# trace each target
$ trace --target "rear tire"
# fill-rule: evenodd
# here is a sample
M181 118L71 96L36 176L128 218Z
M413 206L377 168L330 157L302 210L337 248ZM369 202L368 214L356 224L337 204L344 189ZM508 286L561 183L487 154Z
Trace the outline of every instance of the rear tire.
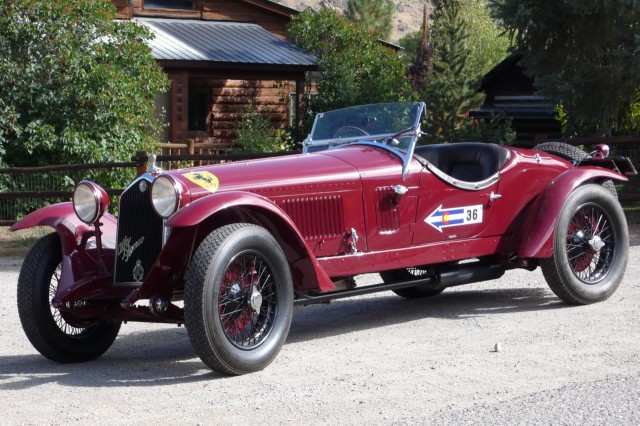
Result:
M618 201L601 185L589 184L576 189L568 196L557 220L554 237L553 258L542 259L540 263L543 274L551 290L564 301L574 304L589 304L605 300L613 294L619 286L625 272L628 259L629 240L627 224L623 211Z
M53 233L45 236L38 241L26 256L18 278L17 299L19 317L25 334L36 350L46 357L56 362L65 363L83 362L97 358L110 348L120 330L120 323L111 324L99 321L75 320L70 316L51 306L51 302L56 293L60 278L62 255L61 244L58 234Z

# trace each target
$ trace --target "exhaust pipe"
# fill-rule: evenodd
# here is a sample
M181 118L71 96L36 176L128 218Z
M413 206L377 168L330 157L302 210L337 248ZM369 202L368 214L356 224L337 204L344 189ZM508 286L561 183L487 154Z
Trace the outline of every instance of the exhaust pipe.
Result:
M491 280L500 278L505 272L505 267L501 264L489 264L481 262L473 262L475 263L461 264L440 268L436 272L438 287L443 288Z

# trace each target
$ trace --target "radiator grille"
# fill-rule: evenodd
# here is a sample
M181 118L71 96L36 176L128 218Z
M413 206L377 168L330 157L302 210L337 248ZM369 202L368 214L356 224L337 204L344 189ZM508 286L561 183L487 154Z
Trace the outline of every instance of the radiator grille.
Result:
M163 220L156 214L153 208L150 195L151 181L143 177L128 188L122 195L120 199L117 242L116 249L115 282L141 282L148 273L162 249Z
M344 224L342 196L325 196L323 197L315 197L284 200L282 204L282 208L291 218L306 239L325 238L340 236L344 234L345 230Z

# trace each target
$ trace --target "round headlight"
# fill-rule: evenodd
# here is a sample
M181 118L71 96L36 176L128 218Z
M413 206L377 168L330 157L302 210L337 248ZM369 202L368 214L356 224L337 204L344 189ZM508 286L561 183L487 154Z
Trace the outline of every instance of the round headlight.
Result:
M157 178L152 185L151 196L153 205L158 215L165 219L172 215L179 207L181 200L181 192L180 188L173 179L168 176L164 175Z
M88 224L93 224L102 216L108 205L109 201L106 192L100 187L92 182L86 181L82 181L76 185L73 195L73 206L76 214L81 221Z

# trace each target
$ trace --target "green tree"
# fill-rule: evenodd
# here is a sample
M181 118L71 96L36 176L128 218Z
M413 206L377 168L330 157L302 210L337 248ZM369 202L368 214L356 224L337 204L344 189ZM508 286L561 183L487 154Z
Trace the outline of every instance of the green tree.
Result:
M392 31L392 21L395 10L395 3L391 0L348 0L345 13L345 17L350 20L359 23L382 39L388 39Z
M470 110L480 107L484 99L484 95L477 93L477 79L471 73L468 66L469 48L466 43L469 36L466 28L466 24L462 16L460 4L458 0L437 0L433 13L433 34L437 34L433 41L435 48L435 53L431 72L426 77L423 84L423 96L427 109L424 126L426 133L426 140L430 142L453 142L467 139L478 134L478 125L467 115Z
M597 0L586 2L582 0L566 0L561 2L546 0L491 0L494 16L502 21L511 36L516 47L523 55L523 64L542 95L562 105L571 132L586 131L608 134L618 129L623 125L631 105L636 101L640 84L640 0Z
M236 147L234 151L239 152L262 153L270 153L282 151L286 151L289 147L291 143L291 136L289 132L283 129L276 129L268 118L257 111L254 104L250 103L244 116L239 122L237 129L235 131L236 141Z
M619 127L620 133L625 134L631 134L640 135L640 88L637 90L633 101L625 112L625 114L621 122L621 126Z
M461 0L461 15L466 24L467 30L469 36L466 42L470 54L467 65L470 73L473 77L479 79L505 58L509 54L510 42L509 38L505 33L504 28L490 16L489 0Z
M504 32L504 28L490 16L488 5L489 0L459 0L460 14L464 20L468 36L465 42L468 48L467 68L471 77L479 79L508 55L510 45L509 38ZM415 63L418 50L422 41L422 30L408 34L397 42L405 49L400 53L403 60L410 66ZM429 38L437 39L439 35L430 30Z
M316 87L318 95L311 97L307 108L308 118L317 112L361 104L405 100L412 98L413 94L406 78L403 64L396 53L380 43L359 24L348 21L329 9L324 9L317 13L306 11L293 18L288 30L294 44L317 56L319 68L319 73L310 76L308 83Z
M22 166L128 160L135 151L151 140L159 129L159 123L154 115L155 101L158 95L168 89L168 80L153 58L147 43L151 36L147 30L135 23L114 21L116 11L108 0L8 0L0 4L0 120L0 163L11 166ZM105 184L115 183L121 179L111 175L113 181Z

